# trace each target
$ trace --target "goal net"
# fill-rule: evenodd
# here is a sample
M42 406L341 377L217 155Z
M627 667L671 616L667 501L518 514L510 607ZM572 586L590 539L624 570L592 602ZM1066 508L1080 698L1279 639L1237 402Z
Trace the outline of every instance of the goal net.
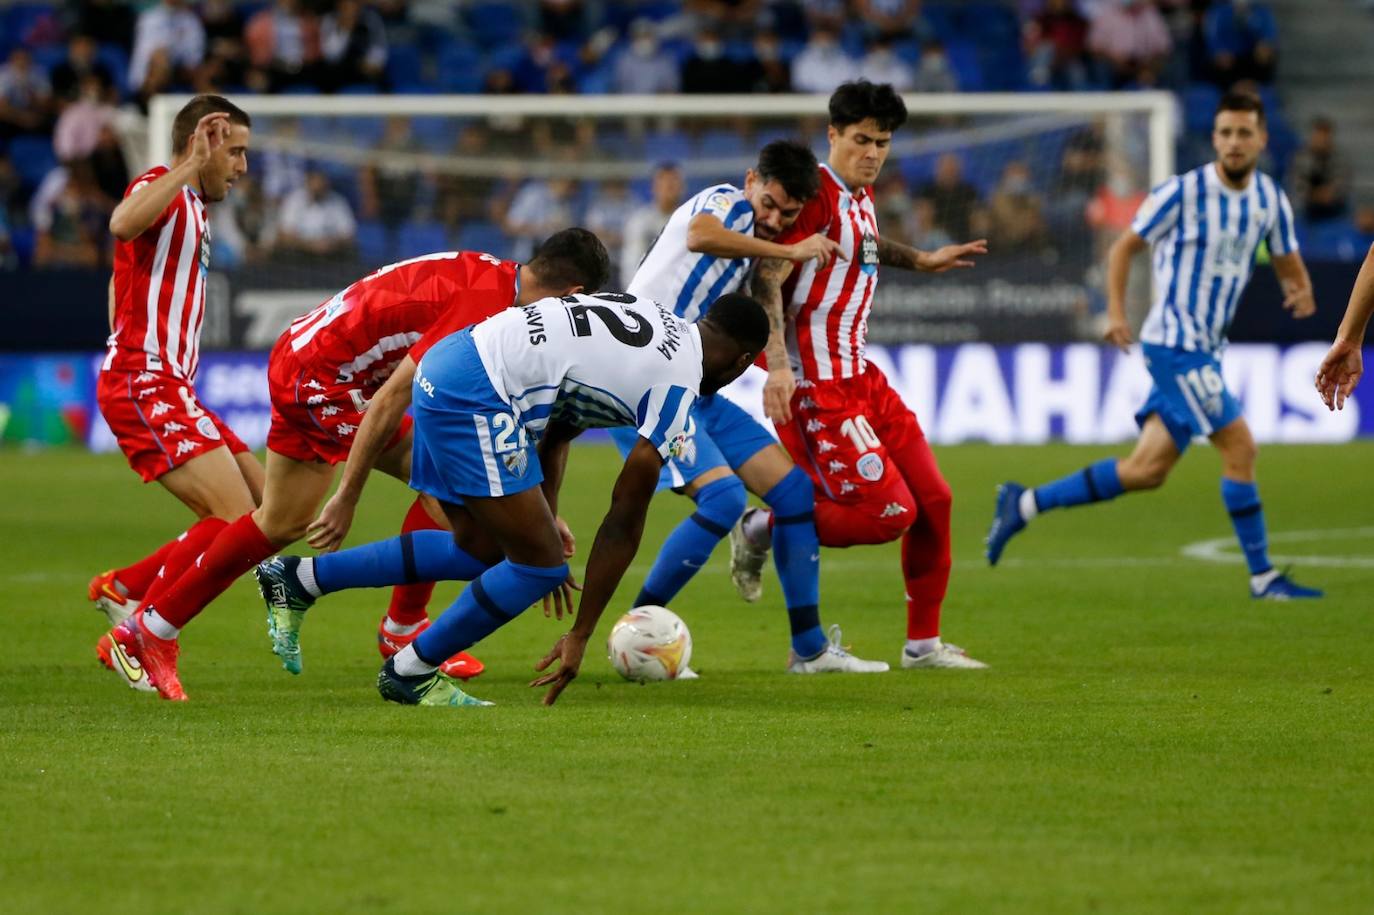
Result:
M254 119L249 175L213 213L212 293L206 347L265 348L292 318L378 265L439 250L467 248L520 259L545 235L567 225L585 225L605 240L622 286L674 203L715 182L741 183L762 145L779 138L801 139L826 161L826 99L812 96L521 96L347 96L248 96L236 100ZM1105 246L1126 226L1143 194L1173 171L1173 100L1164 94L907 95L910 120L897 133L875 193L883 236L925 248L986 236L993 252L976 270L938 277L886 273L874 303L869 338L877 344L1078 340L1094 337L1103 307L1102 263ZM185 97L155 98L148 123L148 161L168 160L171 121ZM1133 270L1132 308L1146 305L1148 270Z

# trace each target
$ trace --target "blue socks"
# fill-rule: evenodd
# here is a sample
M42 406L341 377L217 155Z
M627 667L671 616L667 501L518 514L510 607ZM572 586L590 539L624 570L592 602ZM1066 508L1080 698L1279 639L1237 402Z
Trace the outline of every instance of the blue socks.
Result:
M1117 459L1109 458L1097 462L1077 472L1035 489L1034 494L1037 510L1041 512L1056 508L1064 508L1114 499L1124 491L1117 472Z
M1221 494L1247 562L1251 574L1256 575L1268 571L1272 566L1268 558L1266 526L1256 484L1235 481L1223 477L1221 481Z
M438 665L456 653L466 649L516 617L532 604L554 591L567 577L569 569L566 563L552 568L518 564L506 560L491 567L467 587L457 600L414 641L413 646L420 660L432 666Z
M790 620L792 648L800 658L812 658L826 649L827 639L821 627L819 611L819 545L814 516L814 489L810 478L799 468L794 468L763 497L774 513L772 544L775 566L779 576Z
M471 581L489 567L460 549L449 531L423 530L333 553L323 554L313 559L314 582L321 593L364 587L380 587L410 583L454 580Z
M678 525L664 543L635 602L635 606L654 605L667 606L707 561L715 547L727 534L744 511L746 504L746 492L740 479L734 475L708 483L694 495L697 511Z

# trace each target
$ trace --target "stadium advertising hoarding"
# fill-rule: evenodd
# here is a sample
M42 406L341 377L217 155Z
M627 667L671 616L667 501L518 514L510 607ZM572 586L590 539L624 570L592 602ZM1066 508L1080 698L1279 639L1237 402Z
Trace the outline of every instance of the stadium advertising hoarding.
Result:
M983 441L999 444L1031 444L1054 440L1080 444L1120 443L1135 436L1133 413L1144 400L1150 383L1138 350L1128 355L1092 344L992 346L986 343L956 346L872 347L869 358L887 373L893 385L914 408L931 440L938 444ZM1374 436L1374 389L1367 384L1342 413L1327 412L1316 396L1312 378L1327 344L1309 343L1286 346L1262 344L1231 346L1222 361L1227 382L1244 404L1246 416L1260 442L1324 443ZM0 414L5 442L58 443L83 440L95 451L113 450L116 444L94 405L94 381L100 357L91 355L0 356ZM221 415L248 444L259 448L265 442L270 416L266 377L267 353L205 353L196 388L203 402ZM755 368L727 391L727 395L758 416L763 373ZM1368 348L1365 359L1374 364L1374 348Z

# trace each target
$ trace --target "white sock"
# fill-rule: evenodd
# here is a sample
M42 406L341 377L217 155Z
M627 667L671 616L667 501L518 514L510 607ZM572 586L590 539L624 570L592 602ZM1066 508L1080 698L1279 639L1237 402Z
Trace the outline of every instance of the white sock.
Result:
M438 668L425 663L419 656L412 644L407 646L395 655L393 659L394 670L399 676L411 677L431 674Z
M1261 593L1280 573L1277 568L1271 568L1268 571L1251 576L1250 580L1253 593Z
M159 639L168 640L175 639L181 631L158 614L156 610L150 607L142 613L142 624L146 630Z
M743 520L743 532L751 544L757 548L766 549L771 546L771 531L769 525L771 517L771 512L760 509L753 509L745 513Z
M938 648L942 640L938 637L919 639L908 639L906 643L906 653L914 657L918 657L928 653Z
M323 593L316 581L313 568L314 562L313 558L302 558L297 566L295 574L300 585L314 598L322 597Z
M405 636L413 633L425 626L427 621L423 621L411 624L406 624L396 623L389 615L384 618L383 629L389 634L397 636Z
M1033 519L1038 513L1038 507L1036 503L1034 489L1025 489L1019 498L1018 508L1023 521L1028 521Z

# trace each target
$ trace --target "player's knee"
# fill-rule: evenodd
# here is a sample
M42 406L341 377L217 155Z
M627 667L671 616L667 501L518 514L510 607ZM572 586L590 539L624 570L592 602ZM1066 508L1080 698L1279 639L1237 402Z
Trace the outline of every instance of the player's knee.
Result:
M301 539L306 535L310 519L302 517L292 518L273 511L269 508L259 508L252 513L254 522L265 537L275 545L283 546Z
M713 524L727 531L735 524L744 512L747 505L747 493L741 480L732 474L709 483L696 492L692 497L697 507L697 514L702 516Z
M1148 461L1138 466L1135 477L1138 484L1135 488L1139 489L1150 490L1158 488L1167 480L1171 467L1168 463L1156 461Z
M815 503L814 487L810 478L800 468L793 466L763 497L765 502L772 508L776 517L792 517L814 513Z

